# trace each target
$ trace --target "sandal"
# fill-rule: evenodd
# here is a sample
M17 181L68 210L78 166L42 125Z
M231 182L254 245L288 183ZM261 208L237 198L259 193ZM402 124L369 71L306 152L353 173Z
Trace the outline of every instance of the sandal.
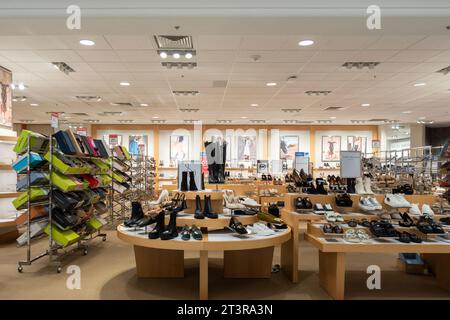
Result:
M190 229L192 237L196 240L203 240L203 236L201 230L196 225L192 225L191 230Z
M325 224L322 229L323 229L323 232L326 233L333 233L333 228L331 224Z
M338 225L335 225L332 230L334 232L332 233L340 234L344 233L343 229Z
M353 228L356 227L357 227L358 223L356 220L352 219L353 220L349 220L347 223L348 226Z
M191 231L190 229L186 224L182 229L181 233L180 231L181 239L185 241L186 241L190 240L191 236Z

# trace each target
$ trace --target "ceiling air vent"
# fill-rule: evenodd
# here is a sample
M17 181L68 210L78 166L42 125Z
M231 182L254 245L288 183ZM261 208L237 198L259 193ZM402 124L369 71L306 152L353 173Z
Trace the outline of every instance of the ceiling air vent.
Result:
M99 96L91 95L77 95L76 97L77 99L82 101L89 102L95 101L98 102L102 100L103 99Z
M173 94L179 96L184 96L182 95L186 96L190 95L195 96L199 94L199 91L194 90L192 91L174 90L176 91L173 91Z
M266 123L266 120L248 120L252 123L257 124L261 124Z
M100 120L92 119L88 119L84 120L85 122L90 123L98 123L99 121Z
M222 124L227 124L232 123L232 120L216 120L217 123Z
M389 121L389 119L385 119L381 118L379 119L376 118L368 120L370 122L384 122Z
M317 123L322 124L328 124L333 122L330 120L317 120Z
M115 102L111 103L111 105L116 106L131 107L133 106L133 104L128 102Z
M197 112L200 110L197 108L180 108L179 110L182 112Z
M69 75L69 73L72 73L76 71L64 62L52 62L53 66L57 69L64 73L64 74Z
M160 64L168 69L176 68L177 69L184 69L182 68L188 69L192 69L198 66L196 62L163 62Z
M125 114L122 112L108 112L110 111L106 112L98 113L99 116L121 116Z
M135 121L133 120L118 120L119 123L132 123Z
M366 120L350 120L351 123L356 124L362 124L366 122Z
M166 122L166 120L151 120L151 123L158 124L162 124Z
M436 71L438 73L442 73L444 75L448 75L446 74L450 73L450 66L449 66L447 67L446 67L440 70Z
M88 114L86 113L70 113L71 115L78 116L88 116Z
M31 120L27 119L22 119L24 120L19 120L20 123L31 123L35 121L33 120L29 119Z
M155 41L159 49L192 49L193 47L192 37L190 36L181 36L175 35L177 36L165 35L156 35L158 36L154 36Z
M338 111L344 109L344 107L328 107L323 110L325 111Z
M226 80L216 80L214 81L213 82L213 88L226 88L228 83L228 81Z
M193 124L197 122L199 120L184 120L184 123L187 124Z
M285 109L281 109L282 112L289 113L298 113L303 109L297 108L287 108Z
M318 96L322 95L326 96L332 92L333 91L325 90L312 90L308 91L304 91L306 92L304 93L310 96L314 95Z
M370 69L374 69L378 64L379 66L380 62L346 62L341 66L348 69L353 69L353 68L361 70L365 68Z

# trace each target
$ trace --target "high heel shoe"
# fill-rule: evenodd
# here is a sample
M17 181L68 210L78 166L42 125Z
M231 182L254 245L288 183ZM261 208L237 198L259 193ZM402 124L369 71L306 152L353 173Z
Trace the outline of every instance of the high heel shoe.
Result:
M154 229L148 234L149 239L155 239L159 238L162 233L163 233L165 225L164 219L165 217L165 211L163 210L161 210L157 216L155 220L156 220L156 225Z
M160 236L161 240L169 240L174 238L178 236L178 233L176 225L176 219L177 213L175 210L171 210L173 211L170 211L170 218L168 226L161 234Z
M204 219L205 217L202 211L201 204L201 199L199 195L196 195L196 208L194 214L194 218L197 219Z
M163 190L162 190L160 194L158 199L155 201L151 201L149 204L152 206L160 205L161 204L168 199L169 195L169 191L165 189Z

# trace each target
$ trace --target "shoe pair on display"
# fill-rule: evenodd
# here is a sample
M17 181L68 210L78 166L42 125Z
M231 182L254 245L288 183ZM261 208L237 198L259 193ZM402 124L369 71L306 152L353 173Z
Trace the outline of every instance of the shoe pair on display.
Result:
M359 220L351 219L353 220L349 220L347 223L348 226L354 228L358 226L359 225L368 228L370 228L371 224L367 219L363 219L358 221Z
M425 234L444 234L445 232L440 223L436 221L429 217L423 216L421 216L417 222L416 226L418 230Z
M401 220L399 222L399 226L406 227L411 227L415 225L414 220L408 215L409 214L405 212L403 213L399 213Z
M273 180L272 175L268 174L269 175L263 174L262 173L261 180L264 181L271 181Z
M154 229L150 231L148 235L149 239L155 239L159 238L162 240L169 240L174 238L178 236L178 233L176 225L176 221L177 211L173 210L168 211L170 216L169 223L166 229L165 224L165 210L161 210L156 217L156 225Z
M282 219L268 213L262 212L258 212L257 216L259 220L260 220L277 225L286 226L286 225Z
M344 234L344 240L348 242L355 243L359 243L370 240L370 235L363 229L347 229Z
M337 225L333 225L329 223L326 223L322 228L323 232L327 234L341 234L344 232L341 226Z
M182 240L187 241L191 239L191 237L195 240L202 240L203 238L203 236L201 230L195 225L193 225L190 227L186 225L185 225L181 231L180 233L181 237Z
M225 207L233 210L240 209L244 209L247 207L241 203L240 204L240 200L238 196L234 196L234 191L232 190L224 190L224 193L223 198L225 203Z
M319 203L315 204L314 203L313 209L315 214L322 215L323 215L327 212L334 212L333 208L332 207L330 204L327 204L323 205Z
M198 191L198 188L195 182L195 176L193 171L182 171L181 182L180 191ZM188 174L189 176L189 184L188 181Z
M400 194L411 195L415 192L410 184L405 184L403 185L402 185L392 189L392 193L396 194Z
M253 199L248 197L246 197L240 202L247 207L255 208L259 207L257 208L261 207L261 204L260 204Z
M417 243L421 243L422 241L422 239L415 234L406 232L399 232L398 234L399 238L397 240L403 243L412 243L410 242Z
M138 227L138 223L142 221L141 220L145 218L141 203L134 200L131 204L132 208L131 213L131 217L128 219L124 221L124 226L127 227Z
M372 190L371 189L371 181L369 177L364 177L364 179L360 177L358 177L357 179L356 177L355 192L358 194L374 194Z
M416 216L425 215L429 216L433 216L434 214L434 212L428 204L423 204L422 206L422 210L419 209L419 206L420 205L412 203L414 204L410 204L411 206L408 211L409 214Z
M394 208L409 208L412 206L411 205L404 197L404 195L400 194L386 194L384 199L384 203Z
M295 201L295 206L296 210L309 210L313 208L313 206L311 200L307 197L297 197Z
M213 213L211 199L211 195L204 195L204 202L203 211L202 208L201 203L201 199L199 195L196 195L196 208L194 214L194 218L197 219L204 219L205 217L211 219L215 219L219 218L217 213Z
M261 236L268 236L272 235L276 233L273 229L269 228L266 224L259 222L257 222L250 226L247 226L247 229L251 232L249 233Z
M336 206L341 207L351 207L353 206L353 202L349 194L348 193L345 193L341 194L336 194L335 200Z
M373 221L371 224L370 229L371 233L376 237L397 237L398 234L396 230L390 222L384 221Z
M327 221L332 222L344 222L344 220L341 214L337 213L333 211L326 211L324 215Z
M365 211L369 211L382 210L382 205L373 197L361 197L358 204L359 208L360 208Z

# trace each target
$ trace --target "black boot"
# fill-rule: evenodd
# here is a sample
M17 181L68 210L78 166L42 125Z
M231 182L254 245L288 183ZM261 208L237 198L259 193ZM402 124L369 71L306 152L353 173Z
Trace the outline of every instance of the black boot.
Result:
M131 203L132 207L131 218L125 221L124 224L126 227L130 227L135 226L138 221L144 217L144 214L142 208L141 203L136 201L134 201Z
M188 172L187 171L183 171L182 174L182 178L181 182L180 191L188 191L188 185L187 176Z
M317 188L317 192L318 194L322 194L324 195L328 194L327 190L324 187L324 183L319 181L320 182L316 182Z
M201 178L201 190L205 190L204 177L204 173L202 173Z
M165 220L164 222L165 216L165 211L163 210L161 211L160 211L155 220L156 220L156 225L154 229L150 232L149 233L148 237L150 238L148 239L156 239L160 237L164 230L165 226Z
M201 199L199 195L196 195L196 208L194 214L194 218L197 219L204 219L205 216L204 215L202 211L201 204Z
M170 218L168 226L164 232L160 235L161 240L169 240L174 238L178 236L178 233L176 225L176 220L177 212L175 211L170 211Z
M192 171L190 171L189 174L189 191L198 191L198 189L196 185L195 180L194 172Z
M355 186L355 179L351 178L347 178L347 193L352 194L356 193Z
M218 215L217 214L212 212L211 196L204 195L204 205L203 214L208 218L213 219L217 219L218 217Z

